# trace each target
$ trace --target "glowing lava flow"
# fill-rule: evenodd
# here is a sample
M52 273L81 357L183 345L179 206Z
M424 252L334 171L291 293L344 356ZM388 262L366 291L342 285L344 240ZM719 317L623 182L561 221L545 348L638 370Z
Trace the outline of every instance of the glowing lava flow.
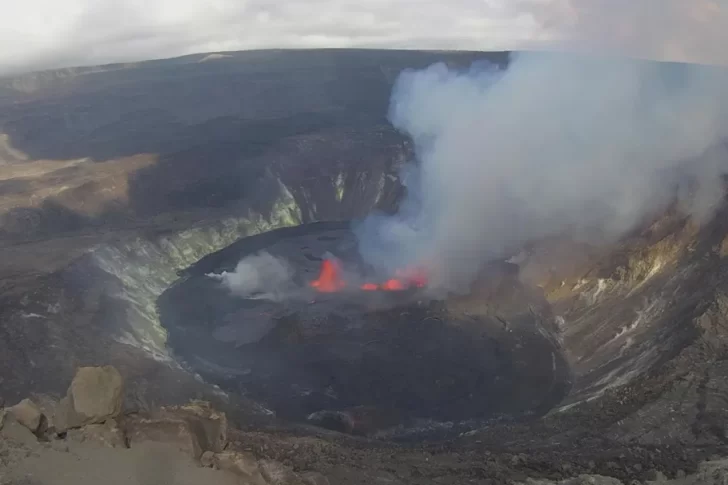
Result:
M401 280L393 278L386 281L381 285L381 289L387 291L393 291L404 290L405 286Z
M359 289L365 291L401 291L413 287L421 288L427 285L427 278L424 271L417 269L395 270L395 277L387 280L380 284L369 282L360 285ZM310 286L320 292L329 293L337 292L346 288L346 282L341 276L341 269L340 264L335 260L327 259L322 262L320 273L317 279L310 282Z
M340 268L339 263L333 260L327 259L322 262L320 274L318 278L310 283L311 286L321 292L329 293L339 291L346 287L345 281L340 277Z

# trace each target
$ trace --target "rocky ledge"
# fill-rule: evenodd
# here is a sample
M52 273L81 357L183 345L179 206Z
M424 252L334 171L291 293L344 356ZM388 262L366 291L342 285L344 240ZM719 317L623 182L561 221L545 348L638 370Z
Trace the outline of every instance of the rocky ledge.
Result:
M139 484L208 483L254 485L321 485L330 483L327 478L313 471L296 472L276 460L260 458L245 449L240 441L228 441L228 421L225 414L214 409L206 401L192 401L184 405L158 408L145 413L125 412L123 406L124 383L120 373L112 366L79 368L64 397L60 400L44 397L33 399L27 398L12 406L0 410L0 485L72 483L76 484L109 483Z
M124 410L124 381L115 367L79 367L64 397L58 399L37 395L0 410L0 485L95 485L101 483L112 485L186 485L209 483L219 485L448 484L588 485L687 485L728 483L728 460L722 455L716 455L689 473L679 470L669 478L659 470L640 469L641 480L624 481L604 475L581 474L565 459L560 465L562 474L572 478L553 480L552 473L535 466L536 455L499 453L482 450L478 452L408 448L311 429L286 432L281 429L242 431L231 426L225 413L216 410L207 401L191 401L182 405L160 407L143 412ZM616 471L621 465L616 457L612 464Z

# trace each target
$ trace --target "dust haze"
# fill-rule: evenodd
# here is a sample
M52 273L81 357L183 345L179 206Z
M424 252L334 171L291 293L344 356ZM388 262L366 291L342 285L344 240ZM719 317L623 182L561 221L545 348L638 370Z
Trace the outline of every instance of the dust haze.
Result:
M428 266L431 286L456 291L466 289L484 262L516 254L527 242L555 234L567 233L596 242L609 242L663 209L675 198L679 188L690 181L690 197L683 200L682 207L700 222L708 219L722 194L720 174L726 167L726 150L723 142L728 130L728 77L723 70L711 67L558 54L526 53L514 56L507 70L499 70L487 64L478 64L459 72L439 63L421 71L405 71L398 78L391 97L389 117L393 125L413 139L417 159L401 173L408 194L395 215L373 214L354 225L363 258L384 273L407 264Z

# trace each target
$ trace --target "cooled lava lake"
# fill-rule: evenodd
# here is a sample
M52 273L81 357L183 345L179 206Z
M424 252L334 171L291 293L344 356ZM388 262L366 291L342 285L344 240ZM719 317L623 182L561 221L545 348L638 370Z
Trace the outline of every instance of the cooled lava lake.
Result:
M331 253L348 262L356 259L356 241L346 223L314 223L245 238L201 260L159 298L161 321L169 332L169 344L177 356L202 377L228 391L240 393L264 404L280 417L296 421L306 420L354 432L367 432L375 428L411 424L418 420L456 421L505 415L520 416L546 412L569 391L570 375L556 336L554 319L545 300L517 280L517 266L505 263L490 265L470 296L437 300L427 296L421 276L375 283L363 281L350 289L330 280L338 269L331 266ZM262 251L288 262L293 271L290 283L300 290L291 297L238 296L213 276L233 271L239 260ZM510 305L502 306L503 292L508 292Z

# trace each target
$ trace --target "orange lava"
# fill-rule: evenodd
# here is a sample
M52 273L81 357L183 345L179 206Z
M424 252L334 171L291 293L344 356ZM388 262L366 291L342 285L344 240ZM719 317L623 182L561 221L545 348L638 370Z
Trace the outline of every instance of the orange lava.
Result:
M403 290L406 288L404 284L401 280L393 278L386 281L381 285L381 289L388 291L396 291Z
M395 270L395 277L387 280L381 284L377 283L369 282L360 285L359 289L365 291L401 291L411 287L423 288L427 283L427 276L423 269L409 268ZM340 264L335 260L327 259L322 262L320 273L317 279L310 282L310 286L323 293L331 293L340 291L346 288L346 281L342 278Z
M321 292L328 293L340 291L346 286L345 282L340 275L340 265L334 260L327 259L322 262L320 274L318 278L309 284Z

